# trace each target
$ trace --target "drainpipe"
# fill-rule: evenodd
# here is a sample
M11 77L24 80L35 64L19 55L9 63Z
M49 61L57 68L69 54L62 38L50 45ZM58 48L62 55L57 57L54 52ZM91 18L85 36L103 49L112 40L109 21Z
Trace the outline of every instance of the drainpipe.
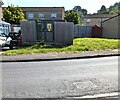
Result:
M103 18L101 16L101 28L102 26L102 20Z
M102 24L102 20L103 18L101 16L101 36L102 38L103 31Z

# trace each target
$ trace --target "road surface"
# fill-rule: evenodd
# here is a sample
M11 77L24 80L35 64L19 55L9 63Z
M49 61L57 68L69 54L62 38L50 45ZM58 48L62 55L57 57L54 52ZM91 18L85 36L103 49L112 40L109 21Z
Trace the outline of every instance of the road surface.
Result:
M84 59L64 60L55 61L27 62L21 62L3 63L2 65L3 89L3 97L6 98L59 98L63 97L80 96L90 95L97 94L112 93L118 91L118 57L116 56L114 57L108 57L98 58Z

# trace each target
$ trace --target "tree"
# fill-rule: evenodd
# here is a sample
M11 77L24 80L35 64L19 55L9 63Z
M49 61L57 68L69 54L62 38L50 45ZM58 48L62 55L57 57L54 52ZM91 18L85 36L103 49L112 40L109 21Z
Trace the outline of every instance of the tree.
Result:
M6 22L13 24L19 24L21 19L22 21L24 19L24 15L21 9L22 8L17 7L19 6L15 7L13 6L15 5L10 5L12 6L9 6L3 10L3 18L4 18Z
M81 11L81 7L80 6L76 6L72 9L75 11L81 12L79 11Z
M105 6L103 4L100 10L98 10L98 11L99 14L103 14L107 13L107 10Z
M73 10L68 10L70 11L66 11L65 16L66 17L64 17L66 21L71 22L73 22L75 24L80 24L80 16L77 12Z
M82 9L82 12L84 16L87 15L87 10L86 9Z
M120 2L117 2L113 5L109 6L109 8L105 9L107 8L103 5L99 11L98 9L98 14L104 14L105 13L110 14L110 13L114 14L119 13L120 15Z
M86 9L82 9L80 6L76 6L72 9L77 12L82 16L83 14L85 16L87 14L87 10Z
M112 7L111 5L108 9L110 14L111 13L120 13L120 7L119 9L120 5L120 2L116 2Z

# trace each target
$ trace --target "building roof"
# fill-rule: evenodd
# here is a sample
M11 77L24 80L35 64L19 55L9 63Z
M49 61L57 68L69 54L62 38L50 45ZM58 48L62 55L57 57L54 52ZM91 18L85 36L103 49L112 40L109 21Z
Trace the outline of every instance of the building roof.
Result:
M120 14L118 14L116 15L111 17L101 22L103 23L112 19L118 17L120 17Z
M87 14L87 15L82 18L110 18L117 15L118 14Z
M24 13L25 10L26 12L29 11L27 12L32 11L62 11L63 10L64 11L65 10L64 7L20 7Z
M53 11L59 11L57 12L62 11L63 11L64 13L65 9L64 7L19 7L21 8L23 12L35 12L36 10L36 12L40 11L43 12L41 11L46 12L53 12L51 11L55 12ZM2 7L2 9L5 9L7 7Z

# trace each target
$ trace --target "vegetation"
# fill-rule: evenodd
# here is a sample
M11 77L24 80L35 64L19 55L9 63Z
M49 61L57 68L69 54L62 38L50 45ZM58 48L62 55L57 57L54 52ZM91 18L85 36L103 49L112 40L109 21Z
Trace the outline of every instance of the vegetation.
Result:
M101 9L97 11L99 14L103 14L108 13L106 8L103 4L101 8Z
M87 14L87 10L82 8L80 7L82 6L76 6L72 9L77 12L82 16L85 16Z
M103 4L100 10L98 10L98 14L105 14L114 13L112 14L116 13L120 13L120 8L119 10L120 4L120 2L116 2L113 6L112 4L109 8L106 8Z
M73 22L75 24L79 24L80 22L80 13L79 15L76 11L72 10L67 11L65 13L65 15L64 19L68 22Z
M120 13L120 2L115 3L112 7L111 5L109 8L109 13Z
M36 44L32 46L27 47L23 47L16 49L7 51L2 54L3 55L14 55L25 54L29 54L44 53L58 53L62 52L67 53L69 52L74 53L84 51L88 51L101 50L112 49L116 49L120 48L120 44L117 43L120 42L120 39L119 41L116 39L105 39L101 38L103 39L99 38L76 38L75 40L74 38L73 45L68 46L64 47L54 46L44 45Z
M20 22L20 20L24 20L24 15L21 9L22 8L16 7L13 6L15 5L10 5L12 6L9 6L3 10L3 18L4 18L6 22L13 24L19 24Z

